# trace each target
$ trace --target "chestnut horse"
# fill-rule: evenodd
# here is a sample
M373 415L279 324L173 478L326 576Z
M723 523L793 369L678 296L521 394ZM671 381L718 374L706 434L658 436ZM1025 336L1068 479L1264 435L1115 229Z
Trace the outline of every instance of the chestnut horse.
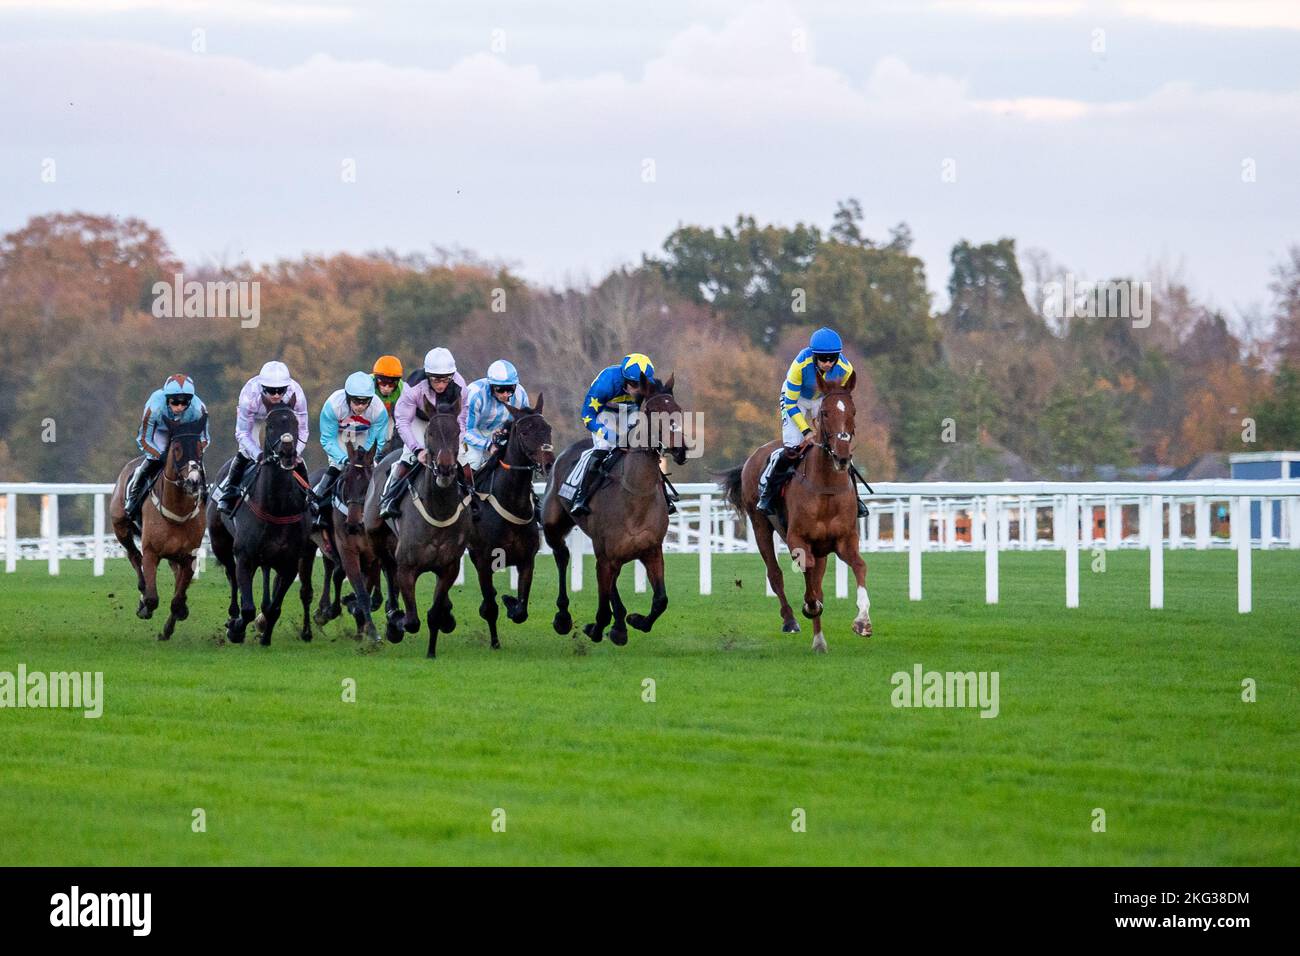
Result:
M796 568L805 574L805 594L802 613L812 620L814 629L813 650L823 654L828 649L820 622L824 607L822 583L828 555L835 554L852 568L856 579L858 614L851 625L854 632L866 638L872 635L865 565L858 548L857 487L849 469L854 442L855 412L852 395L857 373L851 373L843 383L826 382L819 372L816 385L823 398L812 425L817 443L809 449L784 488L785 529L780 532L789 549ZM778 531L769 516L757 510L759 480L772 452L782 446L777 440L761 446L740 466L721 474L727 497L738 513L747 514L767 570L768 579L779 600L784 633L800 631L785 595L783 575L776 556L774 533Z
M535 407L520 409L507 405L511 420L505 445L475 476L476 493L482 501L479 520L472 522L469 543L470 556L478 577L482 598L478 613L488 624L492 649L500 649L497 627L498 613L494 573L509 567L518 567L518 595L501 595L508 619L519 625L526 621L536 555L540 545L532 485L535 468L545 478L554 462L551 427L542 415L543 396L539 393Z
M177 622L188 618L187 591L194 575L194 554L202 542L204 531L202 503L206 488L203 466L204 440L207 417L206 411L197 422L172 425L164 458L164 468L155 480L141 510L141 543L138 548L134 540L135 526L124 510L126 488L140 458L131 459L119 474L110 502L110 517L115 535L124 548L137 576L137 583L141 596L136 616L149 619L159 603L156 579L159 560L168 560L174 575L174 592L169 616L158 639L169 640Z
M314 617L315 623L322 624L339 614L337 595L343 574L354 588L347 605L356 623L356 638L368 638L367 650L383 646L372 619L371 595L379 592L380 561L364 528L364 507L374 469L376 445L365 451L350 443L347 447L348 460L336 483L331 499L324 506L330 508L329 550L322 549L325 579L321 603ZM336 579L335 602L326 609L331 586ZM336 500L342 504L344 511L336 507Z
M666 453L681 465L687 454L681 409L673 397L673 375L661 385L642 376L643 398L640 413L649 424L642 439L610 453L619 455L602 487L593 489L589 497L590 513L574 519L569 505L558 493L579 455L593 444L589 437L570 445L558 458L544 497L542 518L545 537L554 554L559 576L554 629L563 636L573 629L565 578L571 552L564 542L575 523L591 538L596 559L599 600L595 622L584 625L584 633L594 642L600 642L608 625L611 642L619 646L627 644L627 624L647 633L668 606L662 547L668 525L668 511L663 489L662 460ZM628 614L618 592L617 581L622 565L639 559L645 567L653 593L650 614Z
M401 501L401 514L393 526L379 516L379 502L388 472L400 455L400 449L387 456L373 477L364 507L365 526L386 578L388 607L386 635L391 642L400 643L406 633L418 633L419 621L415 592L419 576L428 571L437 575L434 600L426 616L430 634L427 657L435 658L438 632L450 633L456 628L449 592L459 574L461 559L467 547L470 521L469 495L461 496L457 457L460 444L459 399L442 408L435 408L425 397L422 409L428 420L425 432L428 465L420 465ZM400 590L406 614L399 609L397 595Z

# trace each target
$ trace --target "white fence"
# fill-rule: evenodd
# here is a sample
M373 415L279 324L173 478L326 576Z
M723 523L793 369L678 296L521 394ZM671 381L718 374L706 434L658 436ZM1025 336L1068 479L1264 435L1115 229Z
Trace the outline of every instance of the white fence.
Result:
M999 552L1006 550L1061 550L1065 552L1065 607L1079 607L1079 550L1145 549L1150 553L1150 607L1163 608L1164 550L1230 548L1237 552L1238 611L1248 613L1252 607L1251 549L1300 548L1300 480L1216 480L1161 482L1105 482L875 483L870 517L860 521L860 546L864 552L907 551L910 600L922 598L922 554L928 551L981 551L985 554L986 602L999 602ZM14 572L18 558L47 560L50 574L58 574L62 559L93 559L95 576L103 573L105 558L124 556L121 548L105 528L105 507L112 484L0 483L0 541L7 571ZM745 521L732 514L715 483L679 484L678 514L671 520L665 550L699 555L699 594L712 592L712 554L758 552ZM60 496L92 495L92 534L60 536L57 505ZM41 513L40 536L20 540L15 532L19 496L38 496ZM848 567L835 559L835 597L848 597ZM583 562L575 559L571 566L571 589L583 589ZM574 557L591 551L585 535L571 537ZM646 590L645 570L638 563L634 573L636 591ZM1230 513L1215 535L1212 513L1224 510ZM1250 534L1252 504L1258 504L1258 535Z

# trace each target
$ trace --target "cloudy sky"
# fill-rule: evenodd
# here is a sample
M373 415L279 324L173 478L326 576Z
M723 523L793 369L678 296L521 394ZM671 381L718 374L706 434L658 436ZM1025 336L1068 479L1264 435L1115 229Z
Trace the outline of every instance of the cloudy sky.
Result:
M582 281L654 250L678 223L722 225L744 211L764 221L829 223L837 198L858 197L875 236L908 221L940 303L952 243L1012 236L1083 277L1148 276L1160 264L1180 268L1196 293L1228 311L1266 303L1270 268L1300 236L1300 4L1291 0L970 0L592 3L564 2L256 2L252 0L0 0L0 231L16 228L31 214L72 209L141 216L160 228L187 262L267 260L310 252L459 247L506 261L537 282ZM355 182L343 181L346 161L355 163Z

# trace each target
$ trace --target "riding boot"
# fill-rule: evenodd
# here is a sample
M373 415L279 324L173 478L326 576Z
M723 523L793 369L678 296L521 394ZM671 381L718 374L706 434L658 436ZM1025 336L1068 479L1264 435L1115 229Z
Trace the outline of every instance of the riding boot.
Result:
M669 515L675 514L677 509L673 495L670 491L666 482L661 482L661 485L667 506L667 511Z
M380 518L396 518L400 516L400 502L409 483L413 468L400 460L393 465L380 498Z
M857 514L859 518L864 518L869 516L869 509L865 502L862 498L858 497L856 498L857 504Z
M590 514L588 500L594 490L605 476L612 457L612 449L595 449L592 454L583 482L576 496L570 509L571 515L576 517Z
M341 472L340 468L330 464L312 491L310 504L315 528L323 530L330 524L331 492Z
M474 477L473 468L467 463L462 465L462 474L464 490L469 499L469 505L472 521L476 522L480 520L481 515L480 508L480 500L474 488Z
M140 524L143 502L147 491L151 486L163 464L162 459L154 459L146 456L137 467L130 480L125 494L124 509L127 515L133 523Z
M240 493L240 486L251 460L240 452L235 455L230 468L220 487L220 493L217 503L217 510L228 516L232 516Z
M759 512L769 515L776 515L776 506L780 489L794 469L798 461L798 453L790 454L795 450L787 448L777 459L769 474L761 496L756 507Z

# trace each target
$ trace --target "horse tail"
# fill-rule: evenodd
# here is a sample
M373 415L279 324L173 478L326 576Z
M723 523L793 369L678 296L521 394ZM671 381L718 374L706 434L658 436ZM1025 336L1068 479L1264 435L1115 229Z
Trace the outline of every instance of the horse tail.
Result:
M715 473L715 477L719 479L724 491L724 496L738 515L744 515L744 510L742 496L742 477L744 465L740 465L725 471Z

